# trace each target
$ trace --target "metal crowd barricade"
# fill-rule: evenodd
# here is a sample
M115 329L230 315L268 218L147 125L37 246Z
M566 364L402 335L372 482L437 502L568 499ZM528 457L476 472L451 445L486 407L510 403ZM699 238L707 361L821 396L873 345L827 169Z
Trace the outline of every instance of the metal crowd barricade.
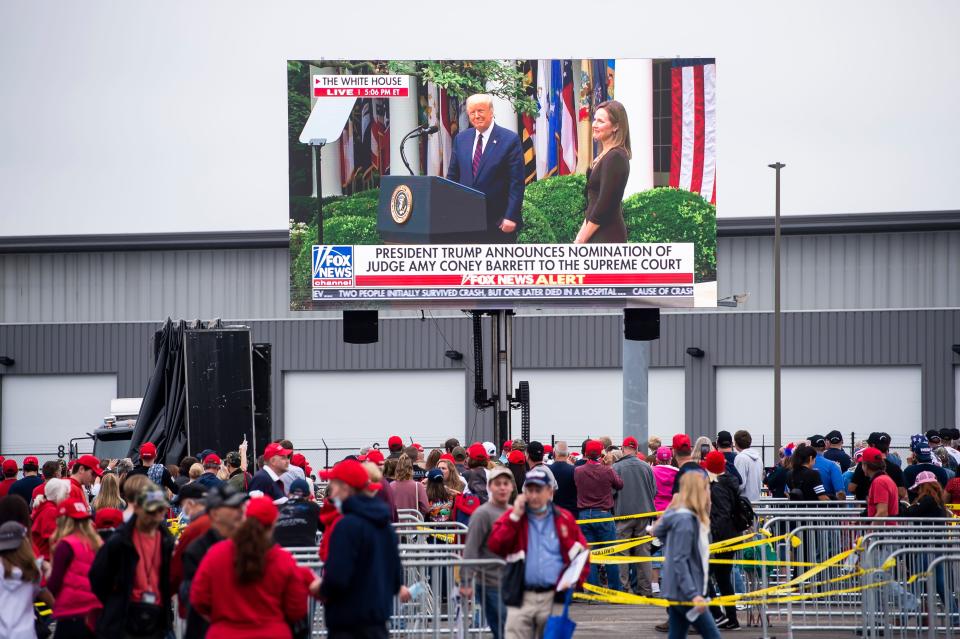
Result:
M873 622L870 614L864 614L865 606L869 607L869 590L862 587L876 583L877 569L887 560L878 549L871 555L870 564L865 563L862 551L854 552L841 561L833 559L842 552L857 547L858 541L870 534L878 534L877 540L895 530L899 535L895 543L901 548L912 539L920 540L931 532L931 526L944 525L944 519L898 520L840 516L834 512L767 519L764 529L781 534L790 533L801 541L795 547L788 538L775 543L776 559L795 564L763 572L762 588L783 587L792 579L811 568L820 567L829 559L832 564L823 568L802 583L793 585L792 589L801 588L803 593L814 596L797 600L769 601L763 606L762 622L764 636L768 636L770 621L777 621L786 625L788 638L796 630L851 631L870 628ZM774 598L794 591L772 591L767 597Z
M941 601L940 607L944 610L941 615L937 606L932 604L928 605L928 614L937 622L928 624L928 631L927 635L929 639L936 639L942 632L946 639L952 639L956 636L960 636L960 613L957 609L958 605L957 593L960 588L960 552L956 551L933 559L929 565L926 578L926 593L937 592L939 588L943 589L947 596L952 598L948 604Z

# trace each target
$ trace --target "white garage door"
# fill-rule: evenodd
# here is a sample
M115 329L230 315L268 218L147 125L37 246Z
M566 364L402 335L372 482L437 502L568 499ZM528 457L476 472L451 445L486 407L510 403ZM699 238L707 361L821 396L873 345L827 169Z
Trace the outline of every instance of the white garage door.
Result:
M283 376L284 408L284 433L307 457L315 468L322 467L325 458L321 450L325 446L342 449L330 454L331 463L376 442L386 449L387 439L394 434L400 435L408 445L411 437L424 446L439 446L449 437L464 438L465 402L465 377L461 370L443 371L310 372L285 372Z
M109 414L110 401L118 396L116 375L3 375L0 402L0 449L3 455L18 457L33 454L43 458L55 458L59 444L66 447L71 438L85 435L102 425L104 417ZM80 449L92 450L91 442L83 442Z
M523 380L530 382L531 396L531 439L550 442L551 436L577 446L587 436L599 436L608 435L615 440L622 438L623 390L621 369L527 369L514 371L514 385ZM684 427L684 370L680 368L651 368L649 376L649 420L651 434L682 432ZM519 433L520 411L514 411L514 433Z
M850 432L855 432L858 439L864 439L873 431L887 432L892 435L894 447L907 446L911 435L921 431L921 372L919 367L790 367L782 369L782 439L784 443L804 439L812 434L822 434L835 428L844 434L845 444L849 445ZM764 441L771 445L773 440L773 369L756 367L718 367L716 381L718 430L734 431L743 428L751 432L755 446ZM768 449L765 461L772 464L772 449Z

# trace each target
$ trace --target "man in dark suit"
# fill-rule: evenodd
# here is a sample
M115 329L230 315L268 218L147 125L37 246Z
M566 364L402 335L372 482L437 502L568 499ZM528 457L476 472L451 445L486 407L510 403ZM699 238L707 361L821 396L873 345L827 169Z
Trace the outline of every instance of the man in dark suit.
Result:
M521 209L524 191L524 179L523 158L520 139L517 134L496 124L494 120L492 96L485 94L476 94L467 98L466 107L472 127L460 132L453 141L453 151L446 178L483 192L486 197L488 243L515 243L522 220Z

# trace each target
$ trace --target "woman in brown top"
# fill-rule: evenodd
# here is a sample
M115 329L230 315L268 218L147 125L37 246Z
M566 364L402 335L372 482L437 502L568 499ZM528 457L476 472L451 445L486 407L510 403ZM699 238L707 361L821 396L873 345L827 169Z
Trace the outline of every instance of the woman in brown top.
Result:
M630 169L629 162L631 157L629 127L626 112L622 104L614 100L600 103L595 113L593 125L593 138L601 144L601 151L587 171L586 199L587 203L584 220L574 243L622 243L627 241L627 231L623 217L622 200Z

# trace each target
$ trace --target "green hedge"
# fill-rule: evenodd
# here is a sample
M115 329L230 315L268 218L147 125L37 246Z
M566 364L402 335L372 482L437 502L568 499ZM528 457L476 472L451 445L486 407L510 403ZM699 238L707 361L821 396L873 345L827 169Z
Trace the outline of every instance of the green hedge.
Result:
M625 221L628 231L628 242L693 242L695 246L695 282L716 281L716 207L698 195L684 190L667 187L659 187L629 196L623 203Z
M583 221L586 202L584 191L587 178L583 175L568 175L554 177L534 182L525 188L523 213L524 227L518 237L520 243L546 243L545 238L553 237L552 243L572 243ZM528 218L528 210L533 213L533 218Z

